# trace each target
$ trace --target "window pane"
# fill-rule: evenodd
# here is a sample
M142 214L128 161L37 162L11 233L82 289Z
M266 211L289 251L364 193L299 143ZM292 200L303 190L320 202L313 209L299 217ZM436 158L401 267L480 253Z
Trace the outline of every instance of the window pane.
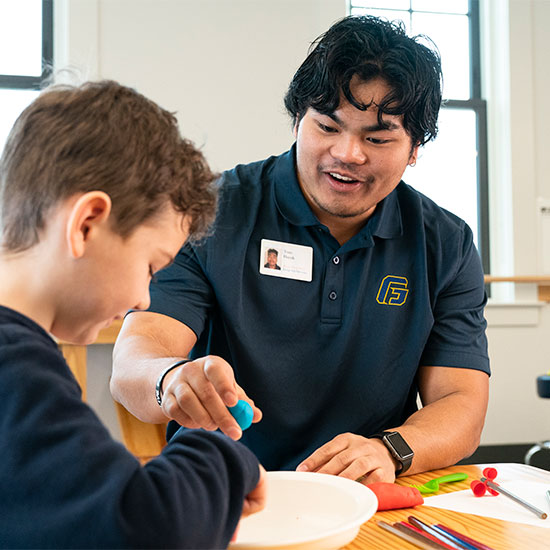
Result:
M477 161L476 138L476 116L474 111L445 108L441 110L439 121L439 133L436 139L420 149L417 166L407 168L403 180L432 199L438 204L465 220L473 231L476 246L478 246L479 231L477 217Z
M465 100L470 98L470 77L469 56L470 52L469 37L469 16L457 15L439 15L420 13L413 13L412 20L412 34L424 34L434 41L440 52L442 60L443 80L443 97L448 98Z
M7 137L15 121L19 115L38 95L40 91L28 90L16 90L0 89L0 153L3 148Z
M42 75L42 0L0 0L0 53L0 74L7 75L38 76Z
M410 6L410 0L353 0L351 5L358 7L377 8L384 9L388 9L409 10Z
M469 3L468 0L412 0L412 9L415 10L444 13L468 14Z
M411 33L410 32L410 12L406 11L392 10L372 9L358 8L354 8L350 11L352 15L371 15L391 21L401 20L404 23L407 34Z

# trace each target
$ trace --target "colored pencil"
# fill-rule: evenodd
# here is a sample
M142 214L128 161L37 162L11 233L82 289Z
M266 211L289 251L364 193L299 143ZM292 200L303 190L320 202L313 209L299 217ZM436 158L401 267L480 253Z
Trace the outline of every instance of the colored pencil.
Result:
M438 541L443 543L454 550L464 550L464 546L455 542L449 537L445 535L418 519L413 516L408 517L410 523L415 526L435 537Z
M430 545L426 542L420 540L407 533L401 531L395 527L383 521L378 521L377 525L399 537L404 540L406 540L412 544L424 550L434 550L434 546Z
M399 522L393 524L395 528L407 533L411 534L411 536L419 538L420 540L424 540L429 546L431 543L433 548L449 550L454 550L453 547L447 545L431 535L421 530L416 527L405 522Z
M463 534L456 531L451 528L441 524L437 524L437 527L446 531L458 538L467 542L479 550L494 550L494 549L486 545Z
M454 535L441 528L436 525L432 525L432 528L439 532L444 536L448 538L455 543L460 546L465 550L478 550L477 547Z

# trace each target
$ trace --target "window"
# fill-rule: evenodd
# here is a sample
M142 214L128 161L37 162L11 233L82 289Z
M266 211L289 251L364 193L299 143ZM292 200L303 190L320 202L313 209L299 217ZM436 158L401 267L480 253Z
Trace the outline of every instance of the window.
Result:
M23 1L0 0L0 51L4 52L0 59L0 151L15 120L23 109L38 95L41 84L47 76L53 61L53 27L52 18L53 0L27 0Z
M436 44L442 59L444 105L440 113L438 137L421 149L417 166L407 169L404 176L405 181L466 221L473 231L475 241L481 255L485 273L489 273L489 227L486 102L481 96L479 0L350 0L350 14L368 14L391 20L402 20L409 34L427 36Z

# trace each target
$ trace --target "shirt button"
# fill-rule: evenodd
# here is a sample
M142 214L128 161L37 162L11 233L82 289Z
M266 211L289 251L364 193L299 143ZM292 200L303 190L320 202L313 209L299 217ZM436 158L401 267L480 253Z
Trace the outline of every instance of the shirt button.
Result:
M335 265L338 265L340 262L340 258L337 256L335 256L332 260Z
M335 291L331 291L329 295L329 299L333 301L337 299L337 293Z

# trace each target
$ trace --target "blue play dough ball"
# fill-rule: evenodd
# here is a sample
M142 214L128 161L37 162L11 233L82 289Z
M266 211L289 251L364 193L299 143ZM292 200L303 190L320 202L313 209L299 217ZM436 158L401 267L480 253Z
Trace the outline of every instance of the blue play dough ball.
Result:
M251 406L247 402L243 400L239 400L237 404L232 407L228 407L228 409L239 425L243 431L250 427L252 423L253 415L253 411Z

